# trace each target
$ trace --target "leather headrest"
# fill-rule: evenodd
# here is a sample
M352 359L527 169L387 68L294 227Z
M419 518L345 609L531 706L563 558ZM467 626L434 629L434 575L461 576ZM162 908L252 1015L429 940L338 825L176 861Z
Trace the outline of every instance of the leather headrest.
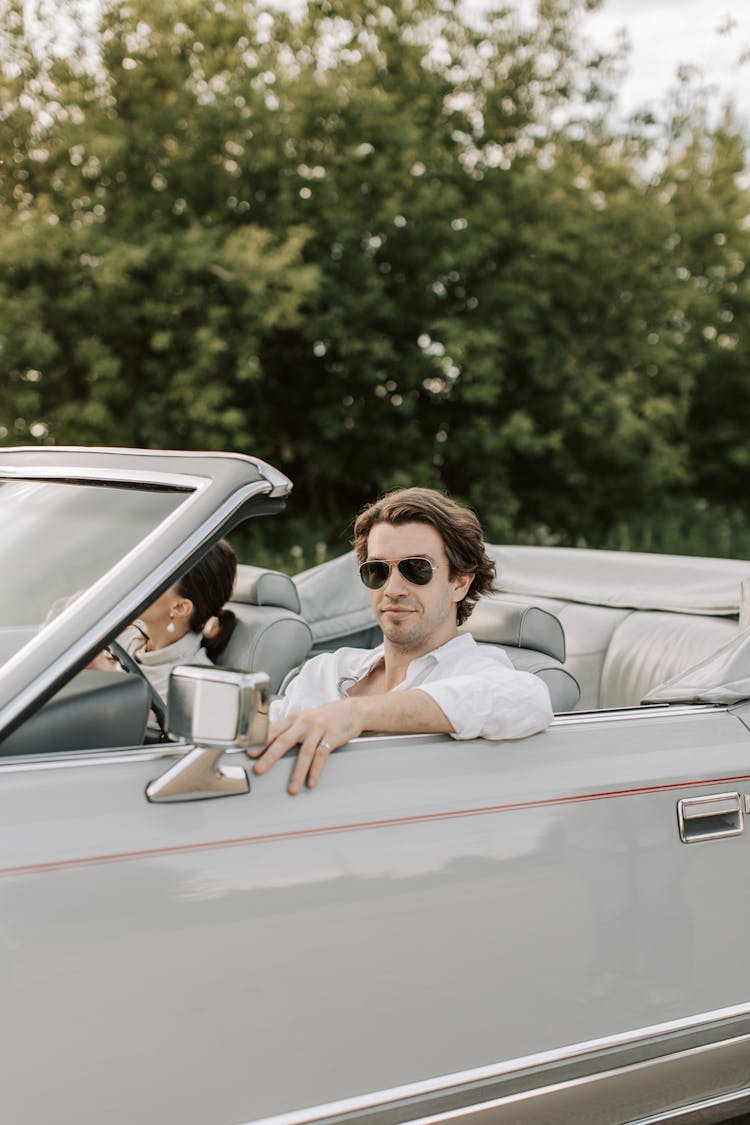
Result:
M289 576L281 572L248 565L240 564L237 569L237 576L232 601L250 605L271 606L287 609L298 615L301 611L300 602L295 583Z
M528 604L498 599L489 594L479 600L467 622L461 628L461 632L470 632L478 642L506 645L534 650L550 656L561 662L565 662L565 640L563 627L558 618L548 611Z

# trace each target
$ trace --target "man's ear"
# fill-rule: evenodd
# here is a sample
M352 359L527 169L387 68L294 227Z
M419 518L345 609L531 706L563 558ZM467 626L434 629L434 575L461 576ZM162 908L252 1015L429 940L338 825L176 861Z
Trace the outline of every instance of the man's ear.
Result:
M454 601L458 603L466 596L473 580L475 574L469 573L470 574L459 575L453 579L454 585Z

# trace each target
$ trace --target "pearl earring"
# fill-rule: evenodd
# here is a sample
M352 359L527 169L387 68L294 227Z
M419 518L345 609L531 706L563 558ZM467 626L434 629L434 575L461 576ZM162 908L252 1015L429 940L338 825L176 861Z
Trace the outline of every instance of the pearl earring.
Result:
M175 631L175 625L172 619L172 615L170 612L170 619L169 623L166 628L166 631L172 635Z

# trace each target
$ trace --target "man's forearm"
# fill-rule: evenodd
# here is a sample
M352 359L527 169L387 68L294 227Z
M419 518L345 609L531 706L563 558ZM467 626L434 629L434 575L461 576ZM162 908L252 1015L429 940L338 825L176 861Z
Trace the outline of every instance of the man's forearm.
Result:
M382 733L453 733L453 726L438 704L426 693L418 689L411 689L407 691L338 700L310 710L290 714L271 724L268 743L263 750L248 750L248 755L257 759L254 769L257 774L263 774L289 750L296 745L299 749L288 788L290 794L299 793L305 783L311 788L316 785L329 754L334 750L366 731Z
M415 733L454 733L454 729L449 719L431 696L415 687L406 691L350 698L345 702L354 707L361 723L361 732L410 734Z

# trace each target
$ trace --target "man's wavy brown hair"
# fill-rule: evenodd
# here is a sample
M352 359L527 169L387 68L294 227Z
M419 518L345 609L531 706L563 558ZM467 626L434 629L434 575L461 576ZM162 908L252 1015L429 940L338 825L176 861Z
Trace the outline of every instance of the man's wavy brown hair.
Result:
M355 520L353 545L360 563L366 561L368 536L375 524L383 522L395 525L406 523L424 523L434 528L442 537L449 563L450 579L467 574L474 576L466 595L457 606L457 622L459 626L468 619L478 599L493 588L496 566L486 553L481 525L475 513L439 491L421 487L412 487L393 491L363 509Z

